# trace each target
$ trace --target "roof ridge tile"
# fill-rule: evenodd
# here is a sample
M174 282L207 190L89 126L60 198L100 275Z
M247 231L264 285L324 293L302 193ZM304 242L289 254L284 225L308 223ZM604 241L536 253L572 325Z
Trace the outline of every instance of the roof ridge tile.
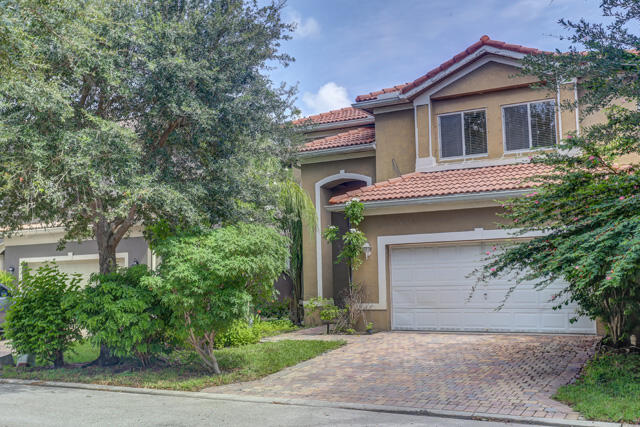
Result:
M414 88L420 85L440 72L449 68L454 64L459 62L479 49L483 46L490 46L515 51L522 53L548 53L532 47L526 47L519 45L506 43L506 42L492 39L487 35L483 35L478 41L469 46L465 49L413 81L361 95L358 95L355 100L358 102L377 99L378 95L386 93L397 92L405 93Z

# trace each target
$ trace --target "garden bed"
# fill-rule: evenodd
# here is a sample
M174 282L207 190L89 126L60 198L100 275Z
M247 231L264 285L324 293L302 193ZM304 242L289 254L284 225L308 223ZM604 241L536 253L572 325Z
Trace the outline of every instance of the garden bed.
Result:
M224 348L215 352L223 374L219 375L212 375L201 368L195 355L185 352L177 352L172 354L167 362L159 362L145 369L132 362L105 368L94 366L86 366L86 362L96 359L98 351L87 344L78 345L75 356L70 354L67 359L71 364L63 368L39 367L28 369L20 369L12 367L6 367L1 371L0 378L9 378L48 381L74 382L98 384L189 391L196 391L209 387L254 380L279 371L344 345L344 341L288 340L274 342L267 342L237 347Z
M559 389L554 398L567 404L580 413L587 419L594 420L634 423L640 423L640 354L636 353L624 354L609 354L597 354L584 368L582 374L575 383L564 386Z

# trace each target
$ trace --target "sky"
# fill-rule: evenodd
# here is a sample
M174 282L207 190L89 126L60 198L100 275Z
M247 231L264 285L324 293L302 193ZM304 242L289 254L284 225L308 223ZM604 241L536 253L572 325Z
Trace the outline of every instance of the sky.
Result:
M282 50L295 58L295 62L285 68L281 67L270 72L273 83L297 84L299 92L296 104L303 116L349 106L357 95L413 80L465 49L485 34L496 40L547 50L567 48L568 43L559 37L567 34L558 23L559 18L578 19L582 17L590 21L601 21L600 0L289 0L282 14L288 22L295 22L297 27L292 39L283 43Z

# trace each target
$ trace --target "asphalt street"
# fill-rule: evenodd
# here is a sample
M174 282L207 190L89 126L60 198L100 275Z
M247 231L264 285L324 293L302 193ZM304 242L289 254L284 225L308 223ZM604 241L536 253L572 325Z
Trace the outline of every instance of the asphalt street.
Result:
M383 426L414 426L423 425L449 427L460 426L492 427L508 425L500 423L375 412L355 410L234 401L201 399L192 397L147 395L143 394L7 384L0 384L0 426L225 426Z

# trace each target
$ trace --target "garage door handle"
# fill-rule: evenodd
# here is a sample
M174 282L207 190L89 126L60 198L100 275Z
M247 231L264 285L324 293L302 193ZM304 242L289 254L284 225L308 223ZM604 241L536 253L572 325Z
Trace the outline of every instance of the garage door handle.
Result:
M485 293L484 294L484 299L487 300L487 295L489 294Z

